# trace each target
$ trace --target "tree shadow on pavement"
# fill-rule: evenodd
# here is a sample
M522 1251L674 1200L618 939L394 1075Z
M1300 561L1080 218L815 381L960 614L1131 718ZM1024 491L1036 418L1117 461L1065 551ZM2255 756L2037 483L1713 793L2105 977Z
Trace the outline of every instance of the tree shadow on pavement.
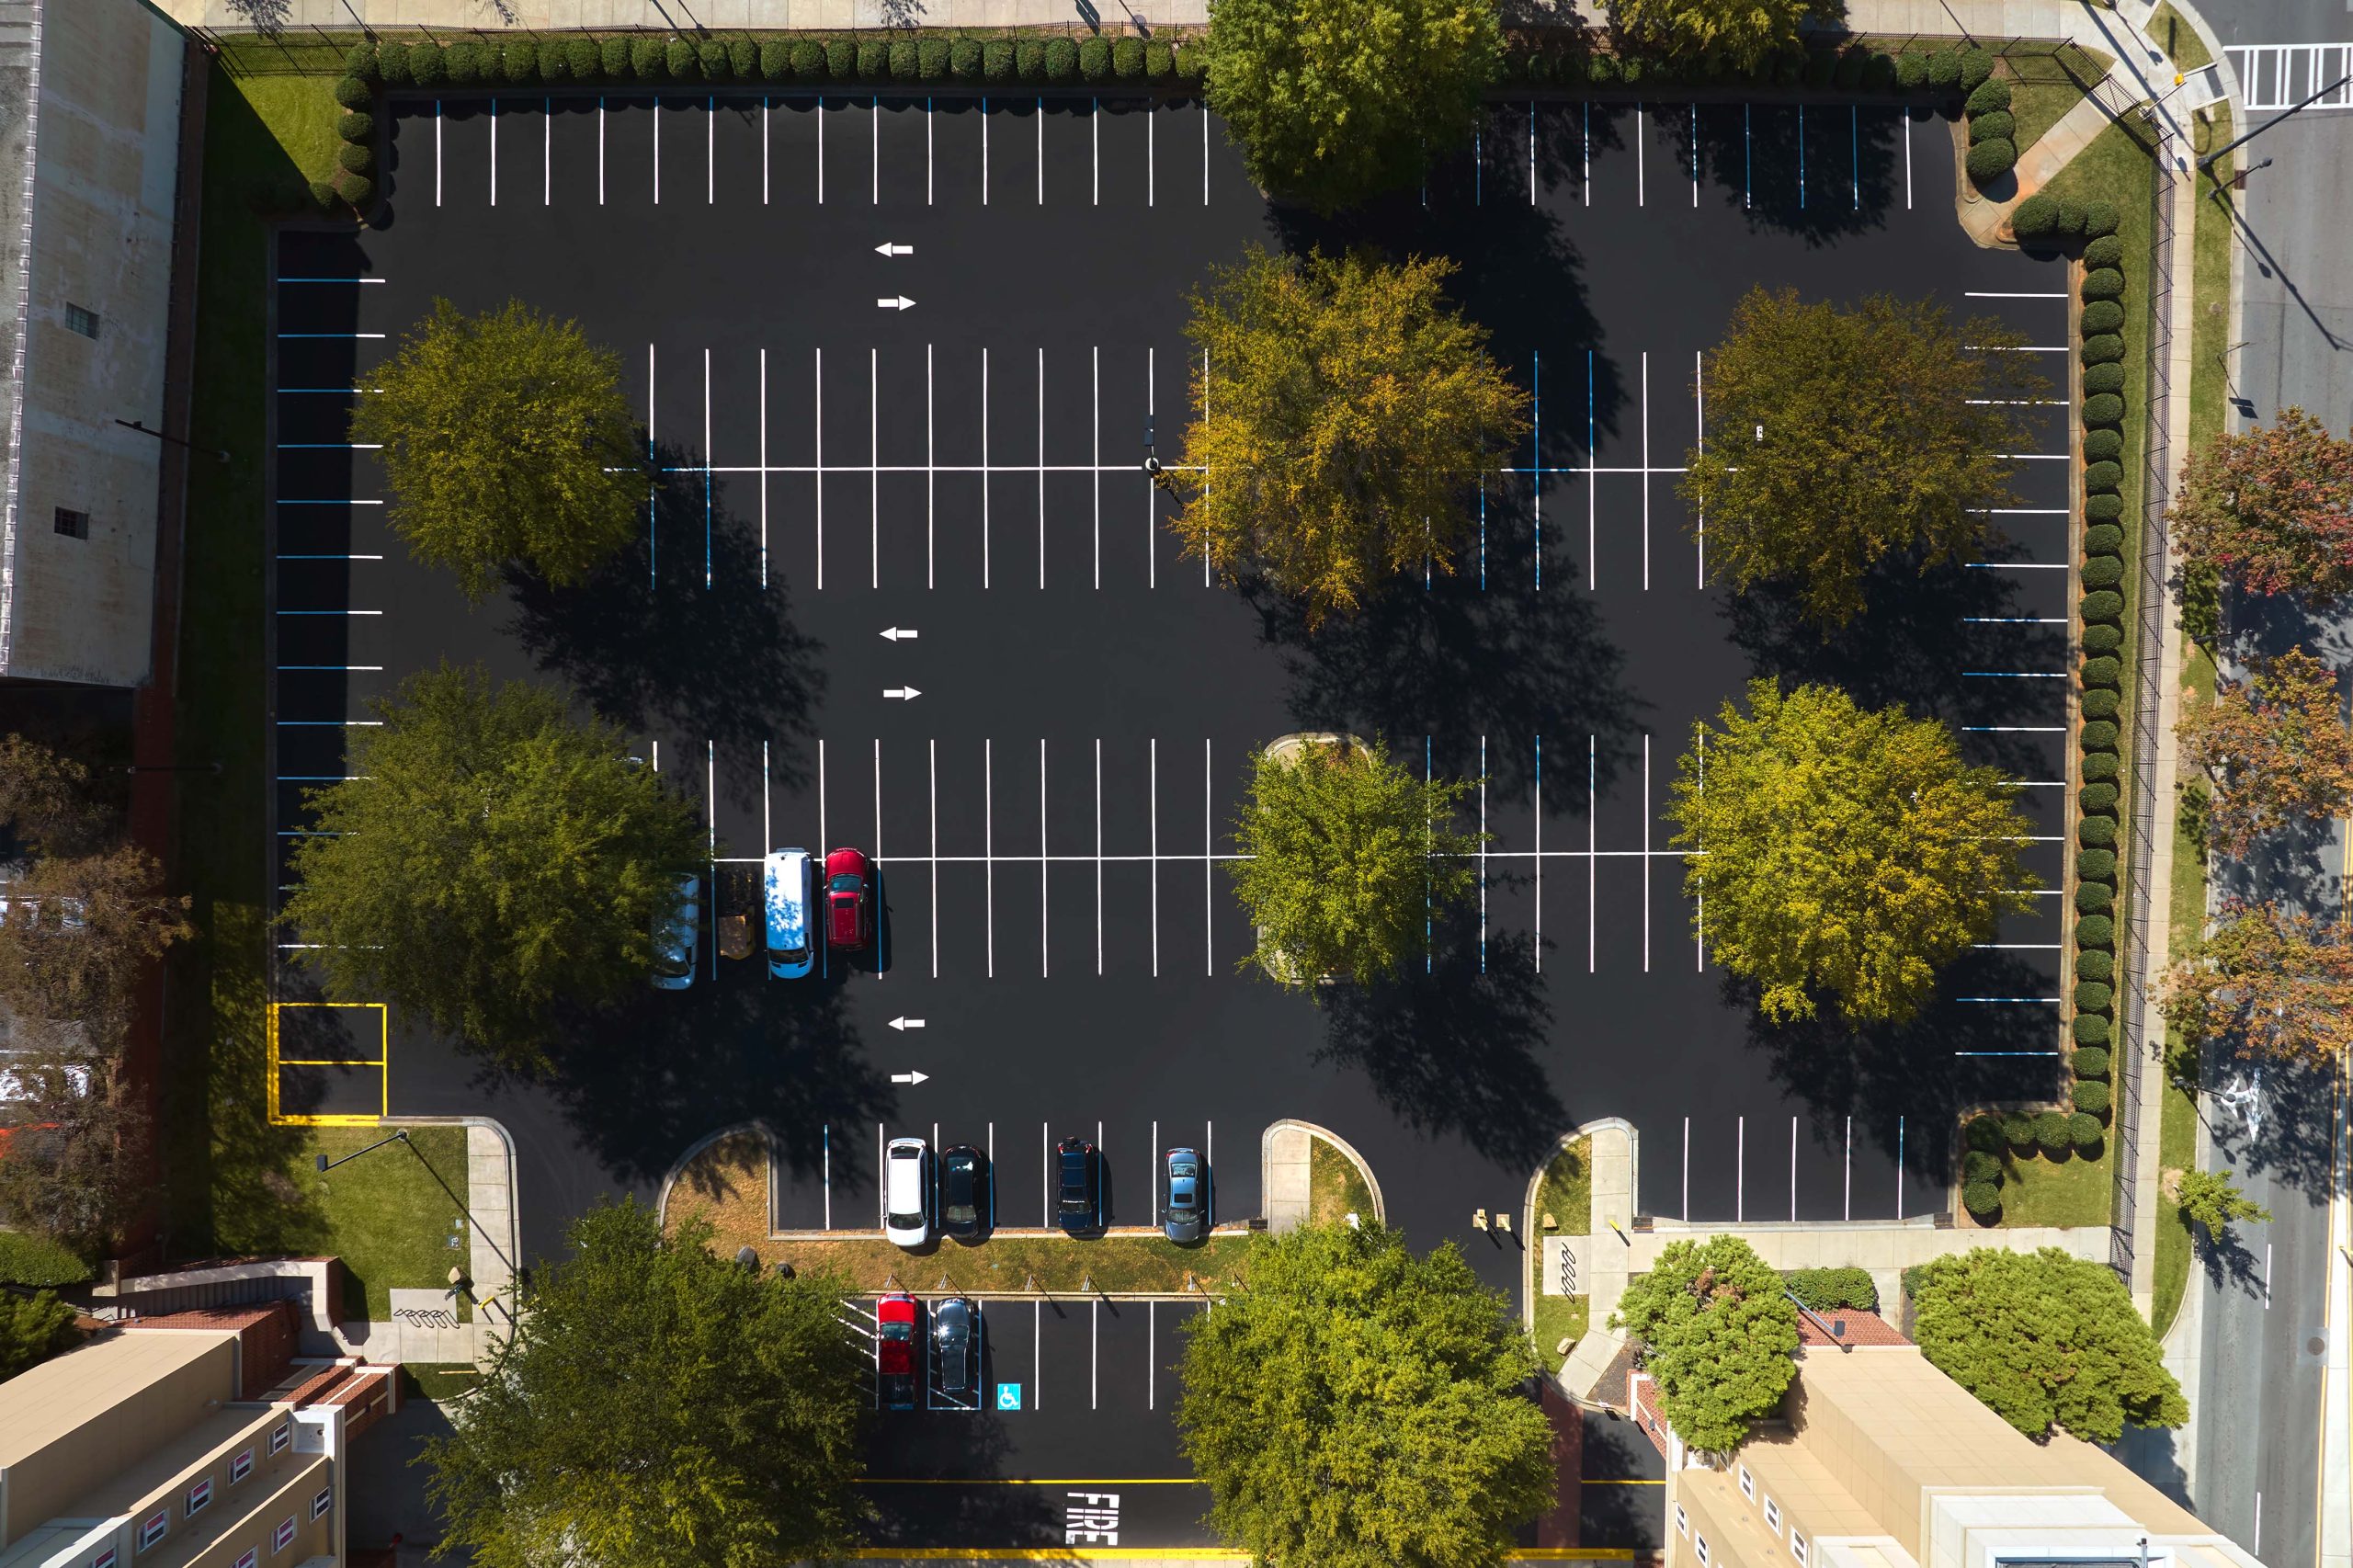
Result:
M870 1428L869 1465L877 1474L870 1477L866 1496L876 1509L867 1537L876 1547L897 1547L915 1552L986 1542L1000 1549L1048 1549L1066 1546L1064 1498L1055 1488L1027 1485L938 1483L942 1477L1002 1478L1015 1460L1014 1446L1004 1417L987 1403L995 1378L993 1350L984 1342L981 1410L935 1417L919 1411L881 1420ZM917 1479L919 1485L891 1484L899 1478Z
M812 776L806 751L824 685L824 645L791 624L789 585L772 566L764 571L756 534L725 506L723 481L715 485L710 503L708 567L699 547L706 531L704 486L697 474L672 472L659 493L654 522L659 539L696 541L693 547L665 549L658 574L650 567L651 540L641 539L580 585L559 589L518 570L508 576L517 611L508 630L540 670L567 680L602 716L626 728L708 737L724 747L768 743L770 779L785 788L800 788ZM698 466L699 458L667 445L655 454L658 466L671 470Z
M2325 1202L2336 1195L2333 1142L2336 1074L2333 1064L2258 1054L2229 1041L2213 1041L2205 1048L2200 1108L2211 1135L2215 1164L2245 1175L2259 1173Z
M1976 728L1969 752L2016 775L2035 778L2042 749L2034 735L1989 733L2006 727L2063 722L2063 681L1989 677L1972 671L2064 671L2069 665L2064 626L2021 625L2018 585L2010 574L1954 562L1922 570L1910 562L1888 562L1872 573L1863 587L1868 608L1845 627L1826 632L1802 614L1799 597L1788 584L1766 583L1725 596L1730 639L1749 659L1755 675L1791 684L1822 683L1841 687L1867 709L1898 705L1914 717L1939 717L1958 728ZM2004 560L2011 551L1994 540L1986 559Z
M1549 1155L1571 1119L1553 1090L1540 1057L1553 1018L1542 980L1534 968L1533 943L1521 935L1498 934L1488 941L1486 970L1481 973L1476 940L1449 940L1434 954L1428 973L1411 971L1387 982L1334 986L1322 999L1327 1031L1315 1061L1363 1072L1381 1102L1405 1124L1427 1137L1464 1137L1504 1168L1533 1168Z
M1532 735L1593 736L1596 782L1604 791L1636 755L1644 705L1626 687L1623 653L1605 636L1590 595L1575 591L1573 567L1555 562L1555 591L1538 593L1529 586L1481 588L1474 573L1422 583L1404 579L1388 585L1352 617L1334 617L1311 632L1298 601L1255 578L1241 584L1242 597L1259 613L1263 641L1277 650L1290 677L1289 711L1302 727L1386 735L1394 744L1417 734L1514 737L1490 753L1495 786L1522 793L1532 786ZM1586 779L1572 767L1548 780L1548 803L1563 812L1584 808ZM1513 509L1490 506L1496 526L1525 527Z
M1791 234L1815 248L1884 226L1901 181L1903 115L1913 114L1930 157L1949 155L1948 122L1933 114L1884 102L1847 103L1810 98L1803 103L1702 103L1696 107L1661 104L1655 120L1674 151L1680 179L1688 181L1695 154L1702 181L1712 187L1725 205L1743 210L1750 229Z
M1993 1101L2053 1102L2062 1096L2066 1070L2058 1051L2058 1008L2040 1005L1974 1001L1966 998L2039 996L2052 989L2051 976L2006 954L1981 950L1953 963L1944 974L1938 996L1908 1024L1856 1026L1825 1004L1815 1018L1775 1025L1757 1012L1756 984L1730 975L1721 984L1724 1004L1745 1014L1749 1049L1766 1053L1772 1078L1810 1108L1812 1137L1824 1149L1839 1147L1847 1117L1889 1156L1938 1191L1949 1182L1957 1159L1957 1120L1964 1108Z

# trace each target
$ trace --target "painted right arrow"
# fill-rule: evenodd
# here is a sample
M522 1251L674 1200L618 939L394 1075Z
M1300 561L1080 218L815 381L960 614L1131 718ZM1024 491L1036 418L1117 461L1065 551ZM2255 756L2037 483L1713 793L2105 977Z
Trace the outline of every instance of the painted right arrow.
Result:
M885 688L883 695L886 699L911 700L921 695L919 689L912 687Z
M877 298L877 308L895 310L902 312L913 308L915 301L903 295L895 297Z

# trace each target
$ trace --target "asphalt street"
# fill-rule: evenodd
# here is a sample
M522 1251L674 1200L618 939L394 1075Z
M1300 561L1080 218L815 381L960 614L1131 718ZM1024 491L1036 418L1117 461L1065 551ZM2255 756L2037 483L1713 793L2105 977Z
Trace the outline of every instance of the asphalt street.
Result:
M2015 491L1985 562L1880 583L1869 619L1826 642L1764 593L1735 603L1705 582L1704 532L1675 491L1687 449L1713 432L1695 369L1752 282L1846 299L1885 289L2016 325L2054 381L2065 376L2065 278L2056 261L1972 249L1955 228L1950 130L1879 105L1507 105L1415 196L1338 227L1267 205L1197 106L703 98L397 104L388 216L372 231L282 234L277 276L272 689L278 828L301 832L303 789L344 775L344 734L405 676L447 658L571 687L707 812L714 862L853 843L878 858L885 915L876 951L797 984L710 957L695 986L584 1024L554 1082L513 1084L395 1020L388 1066L284 1070L293 1107L499 1114L517 1135L526 1253L554 1252L563 1221L601 1190L649 1187L698 1137L756 1118L777 1131L790 1224L870 1225L877 1140L908 1134L995 1146L1007 1217L1027 1223L1037 1142L1100 1129L1117 1221L1143 1222L1156 1151L1187 1141L1211 1154L1222 1216L1258 1211L1258 1133L1281 1115L1335 1128L1372 1161L1395 1222L1421 1244L1457 1242L1493 1285L1518 1291L1519 1244L1470 1226L1472 1209L1512 1210L1557 1136L1595 1117L1627 1116L1643 1134L1642 1211L1704 1219L1866 1218L1942 1209L1959 1107L2052 1092L2060 922L2055 892L1954 972L1932 1013L1908 1031L1766 1030L1699 945L1663 805L1692 726L1756 675L1840 680L1862 699L1948 717L1971 753L2023 781L2034 874L2055 890L2064 813L2066 428L2056 403L2029 411ZM1147 429L1174 462L1198 362L1183 334L1188 291L1255 244L1448 255L1455 295L1537 400L1534 437L1484 488L1484 539L1456 575L1398 583L1356 622L1309 634L1289 605L1185 561L1140 467ZM472 608L385 529L374 460L347 445L352 392L438 296L472 311L518 297L610 345L662 474L640 547L586 588L559 595L528 580ZM1250 750L1288 731L1378 733L1412 767L1482 780L1474 816L1491 834L1477 906L1432 919L1421 973L1311 1002L1238 971L1253 935L1226 882ZM1172 1453L1153 1422L1079 1406L1044 1348L1045 1408L965 1426L989 1479L1156 1473L1094 1437L1110 1425ZM1065 1506L1036 1489L906 1488L898 1528L1019 1535ZM1120 1322L1122 1387L1152 1374Z

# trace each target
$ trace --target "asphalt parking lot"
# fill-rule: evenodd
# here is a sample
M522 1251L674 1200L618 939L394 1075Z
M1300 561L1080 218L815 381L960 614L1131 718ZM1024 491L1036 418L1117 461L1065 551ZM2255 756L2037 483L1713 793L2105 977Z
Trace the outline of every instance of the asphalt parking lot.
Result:
M1942 1001L1913 1028L1865 1038L1757 1027L1698 943L1661 807L1691 725L1756 674L1825 679L1954 722L1971 751L2024 782L2036 874L2055 890L2063 823L2067 498L2063 407L2041 407L1986 562L1882 583L1864 625L1826 643L1768 593L1735 603L1705 584L1704 533L1675 491L1686 449L1711 431L1696 365L1751 282L1847 299L1881 289L2016 324L2064 397L2066 304L2058 264L1972 248L1953 224L1954 157L1945 123L1877 105L1498 104L1487 128L1407 199L1337 225L1268 208L1198 105L725 97L398 103L386 218L372 230L282 233L277 261L272 687L278 827L299 834L302 788L335 777L367 700L443 657L572 685L707 811L713 861L855 843L877 858L885 914L875 951L792 984L709 955L697 983L584 1032L563 1082L533 1094L562 1153L524 1157L526 1248L546 1251L581 1194L650 1183L713 1128L765 1119L786 1156L785 1223L870 1224L877 1131L997 1145L1006 1222L1029 1224L1031 1143L1100 1128L1119 1223L1150 1222L1147 1174L1169 1142L1213 1144L1222 1218L1258 1211L1258 1131L1288 1115L1336 1129L1373 1162L1392 1219L1424 1245L1450 1239L1515 1294L1525 1269L1517 1241L1471 1228L1472 1209L1512 1209L1556 1136L1594 1117L1626 1116L1643 1135L1642 1210L1701 1219L1884 1217L1940 1208L1956 1106L2051 1091L2061 923L2055 892L1951 975ZM1140 464L1147 428L1174 461L1188 399L1187 292L1249 245L1358 244L1455 256L1457 296L1537 398L1534 438L1485 488L1483 545L1457 577L1402 583L1356 622L1310 636L1289 606L1181 561ZM640 546L585 590L558 596L528 582L472 609L384 529L373 460L345 444L352 391L438 295L471 310L520 297L610 345L664 479ZM1432 923L1421 974L1311 1003L1236 971L1253 937L1223 872L1252 747L1302 728L1379 733L1411 765L1485 780L1474 809L1490 834L1476 907ZM493 1091L462 1056L394 1020L382 1066L313 1069L290 1094L315 1113L482 1111ZM1046 1404L978 1446L1004 1475L1048 1476L1108 1426L1041 1347ZM903 1510L911 1520L1057 1515L1049 1487Z

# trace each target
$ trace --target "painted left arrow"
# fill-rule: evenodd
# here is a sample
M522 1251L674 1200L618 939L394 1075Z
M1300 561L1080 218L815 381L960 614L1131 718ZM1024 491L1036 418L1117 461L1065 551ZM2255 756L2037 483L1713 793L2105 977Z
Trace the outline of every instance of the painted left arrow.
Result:
M914 246L910 244L886 242L874 247L876 253L888 257L892 256L911 256L914 252Z

